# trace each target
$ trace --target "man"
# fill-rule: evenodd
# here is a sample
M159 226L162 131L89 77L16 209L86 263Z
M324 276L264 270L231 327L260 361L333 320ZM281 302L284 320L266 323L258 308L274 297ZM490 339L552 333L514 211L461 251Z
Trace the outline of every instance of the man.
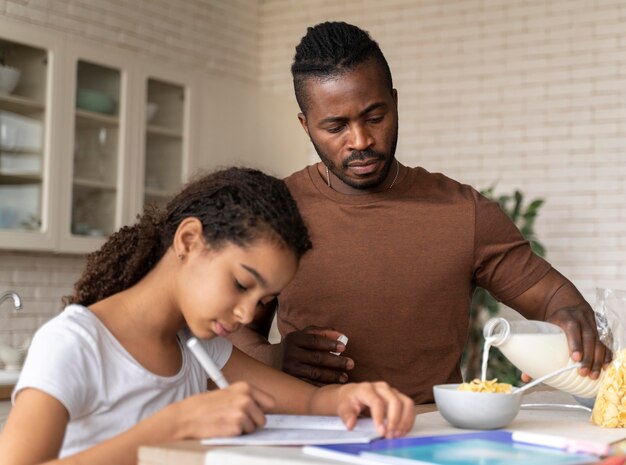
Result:
M405 167L395 159L398 130L398 98L387 63L379 47L365 31L345 23L322 23L310 29L297 47L292 72L296 97L301 111L298 117L322 161L285 179L310 229L314 249L303 259L296 277L277 299L278 326L282 336L281 344L270 345L266 339L276 305L260 308L257 320L232 340L242 349L257 358L311 382L324 383L384 379L419 403L432 402L432 385L461 381L460 359L467 337L470 301L476 285L487 289L497 298L530 319L548 320L562 327L567 335L573 360L582 360L581 374L596 378L611 354L598 340L593 311L571 283L532 251L513 223L498 207L470 187L422 169ZM336 340L343 333L350 339L347 346Z

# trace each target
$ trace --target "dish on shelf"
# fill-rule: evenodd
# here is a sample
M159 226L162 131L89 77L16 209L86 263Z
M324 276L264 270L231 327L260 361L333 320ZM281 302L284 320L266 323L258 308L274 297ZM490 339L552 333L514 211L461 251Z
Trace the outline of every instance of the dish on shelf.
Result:
M43 130L41 121L10 112L0 110L0 150L5 151L31 151L36 152L41 150Z
M19 377L20 371L12 370L8 370L0 369L0 386L14 386L17 382Z
M115 110L115 101L113 97L104 92L88 89L77 89L76 104L77 108L99 113L108 114L113 114Z
M157 104L153 102L148 102L146 106L146 121L149 122L153 120L155 116L158 109L158 104Z
M21 174L25 173L32 174L41 174L41 156L37 154L21 153L17 152L3 151L0 148L0 174Z
M21 75L21 71L19 69L4 65L5 66L0 66L0 93L4 93L9 94L13 92L19 81Z
M3 363L6 371L18 371L20 370L26 356L31 340L29 337L24 342L17 347L14 347L5 343L3 339L0 339L0 359Z

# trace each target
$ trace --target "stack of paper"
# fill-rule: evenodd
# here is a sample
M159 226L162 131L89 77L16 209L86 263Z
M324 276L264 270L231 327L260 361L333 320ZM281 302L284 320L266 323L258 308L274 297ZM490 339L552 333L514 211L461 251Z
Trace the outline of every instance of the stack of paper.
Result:
M204 439L201 444L210 445L297 445L367 443L379 436L371 419L359 419L354 429L349 432L339 417L331 416L270 415L266 415L267 423L265 427L252 433L234 437Z

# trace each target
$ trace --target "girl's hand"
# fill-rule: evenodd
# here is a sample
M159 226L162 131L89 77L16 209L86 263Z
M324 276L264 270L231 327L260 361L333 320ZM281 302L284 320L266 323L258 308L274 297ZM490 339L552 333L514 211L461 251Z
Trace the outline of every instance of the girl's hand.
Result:
M338 391L338 397L337 413L350 430L354 427L359 414L369 409L370 414L379 433L386 438L392 438L406 435L412 428L416 417L414 403L410 398L391 387L385 382L375 382L373 383L354 383L341 386Z
M179 427L176 436L180 439L236 436L245 433L252 432L266 424L265 413L274 406L275 400L271 395L252 386L245 382L237 382L224 389L216 390L190 397L171 406L174 410L168 413L172 415Z

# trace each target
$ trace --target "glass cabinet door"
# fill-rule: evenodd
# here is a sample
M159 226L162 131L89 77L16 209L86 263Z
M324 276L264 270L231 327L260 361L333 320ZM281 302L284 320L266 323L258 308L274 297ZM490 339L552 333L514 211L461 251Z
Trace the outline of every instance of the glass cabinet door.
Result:
M167 202L177 191L183 180L183 142L185 95L185 87L153 79L147 79L146 120L145 159L144 172L144 206L151 204L164 207Z
M6 40L0 39L0 230L11 231L41 231L43 214L42 210L44 173L44 134L46 111L46 99L48 51Z
M76 85L76 100L73 157L73 170L70 231L75 236L105 236L114 232L116 228L117 174L118 170L120 125L119 120L120 84L120 70L107 67L85 61L79 60L77 64Z

